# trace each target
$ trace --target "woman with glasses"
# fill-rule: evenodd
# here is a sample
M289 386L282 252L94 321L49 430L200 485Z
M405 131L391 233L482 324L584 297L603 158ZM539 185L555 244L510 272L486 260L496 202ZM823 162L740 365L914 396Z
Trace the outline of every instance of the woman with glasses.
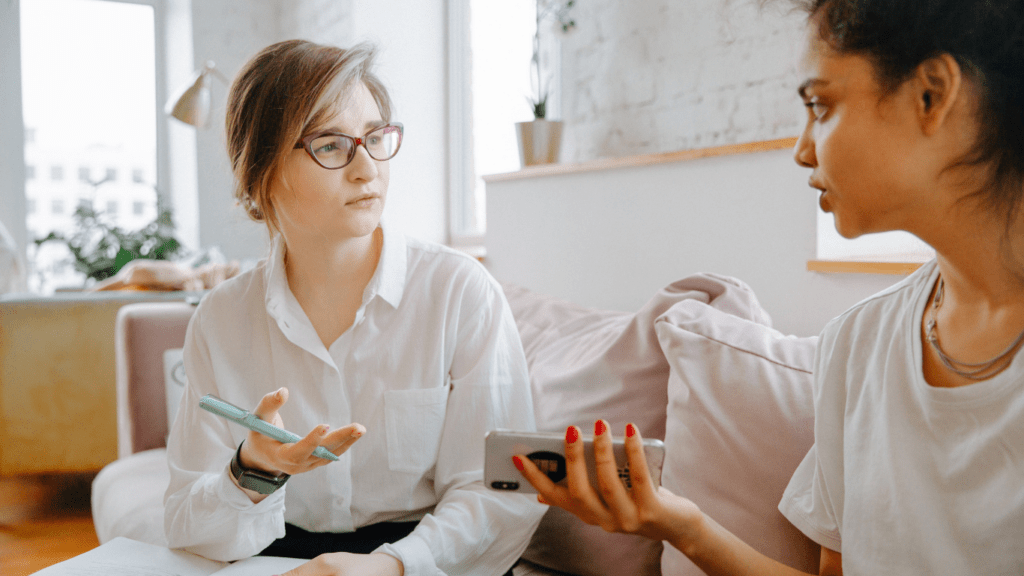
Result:
M515 325L500 287L476 260L448 248L408 238L381 218L388 191L390 161L403 145L403 124L393 121L390 97L372 69L374 50L361 45L348 50L291 40L264 49L245 66L231 87L227 115L228 150L236 180L236 197L254 220L265 222L273 238L271 254L255 268L228 281L206 295L191 321L184 350L188 385L167 443L172 478L166 494L165 526L170 546L228 562L257 554L316 559L297 569L299 574L509 574L545 509L532 501L486 491L482 483L483 437L494 428L534 429L534 419L526 363ZM304 437L294 443L281 443L199 409L199 401L206 393L251 410L262 419ZM321 445L339 458L334 462L312 454Z

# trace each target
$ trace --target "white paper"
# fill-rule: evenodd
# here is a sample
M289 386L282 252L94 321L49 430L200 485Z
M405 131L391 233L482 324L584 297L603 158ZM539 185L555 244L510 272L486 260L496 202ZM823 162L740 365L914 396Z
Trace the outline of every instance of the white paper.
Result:
M80 555L37 572L36 576L209 576L215 574L222 576L236 575L269 576L285 572L306 562L308 560L273 557L253 557L232 564L214 561L180 550L174 550L125 538L118 537L101 546Z

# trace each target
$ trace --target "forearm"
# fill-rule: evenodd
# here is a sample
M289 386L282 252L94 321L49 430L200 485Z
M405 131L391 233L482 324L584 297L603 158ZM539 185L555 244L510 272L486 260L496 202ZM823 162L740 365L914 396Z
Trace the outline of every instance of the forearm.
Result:
M380 550L400 558L404 564L406 575L435 574L438 569L449 576L484 574L488 570L509 569L524 551L546 508L526 497L493 493L477 483L448 491L433 513L424 518L414 532L406 539Z
M709 576L729 575L734 576L749 575L772 576L795 576L807 574L776 561L762 554L734 535L708 516L700 514L699 518L691 522L692 526L688 531L676 531L676 536L666 541L684 554Z

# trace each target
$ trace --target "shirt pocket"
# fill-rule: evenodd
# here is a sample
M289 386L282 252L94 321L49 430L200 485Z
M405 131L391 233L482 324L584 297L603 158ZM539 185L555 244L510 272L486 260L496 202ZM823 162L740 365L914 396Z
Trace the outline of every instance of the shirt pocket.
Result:
M385 423L387 439L388 462L390 470L398 472L423 473L434 465L437 459L449 392L449 385L425 389L389 390L385 391Z

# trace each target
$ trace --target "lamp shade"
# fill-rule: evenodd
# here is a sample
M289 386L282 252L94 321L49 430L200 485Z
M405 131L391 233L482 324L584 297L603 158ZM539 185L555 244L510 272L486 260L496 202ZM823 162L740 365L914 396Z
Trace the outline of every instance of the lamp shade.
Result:
M214 69L215 65L213 61L208 61L203 68L195 72L189 82L173 96L169 99L165 107L165 113L187 124L197 127L206 127L210 113L211 93L208 84L208 78L211 73L217 73Z

